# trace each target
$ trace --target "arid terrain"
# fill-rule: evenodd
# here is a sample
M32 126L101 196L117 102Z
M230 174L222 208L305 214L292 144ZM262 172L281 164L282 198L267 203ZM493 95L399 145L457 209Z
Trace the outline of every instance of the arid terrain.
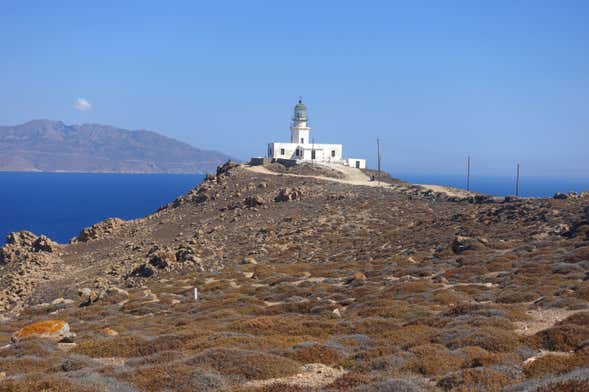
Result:
M131 221L110 219L83 230L70 244L59 244L27 232L11 234L0 253L0 391L492 391L589 391L589 194L570 194L548 199L495 198L447 188L411 185L385 176L369 181L374 172L316 167L251 167L226 163L200 185L148 217Z

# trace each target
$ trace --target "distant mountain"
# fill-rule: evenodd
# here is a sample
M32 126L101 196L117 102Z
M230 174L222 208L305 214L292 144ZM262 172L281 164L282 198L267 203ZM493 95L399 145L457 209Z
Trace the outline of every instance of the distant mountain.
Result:
M97 124L67 125L60 121L34 120L24 124L15 126L0 126L0 171L89 172L152 173L202 173L213 172L217 165L229 159L227 155L216 151L202 150L150 131L142 130L131 131L110 126Z

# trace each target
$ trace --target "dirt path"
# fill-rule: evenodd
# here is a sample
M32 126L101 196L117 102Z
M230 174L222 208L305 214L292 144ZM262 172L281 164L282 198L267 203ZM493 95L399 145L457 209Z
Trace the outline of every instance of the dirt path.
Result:
M417 184L397 184L393 185L378 181L371 181L369 177L359 169L353 168L346 166L334 164L321 164L325 166L338 171L344 174L345 178L336 178L321 176L305 175L286 173L280 173L269 170L263 166L253 166L245 165L244 167L248 170L258 173L273 175L282 175L287 176L311 178L348 184L373 187L378 187L400 191L405 191L416 186L439 193L443 193L451 197L468 197L475 194L465 190L437 185Z

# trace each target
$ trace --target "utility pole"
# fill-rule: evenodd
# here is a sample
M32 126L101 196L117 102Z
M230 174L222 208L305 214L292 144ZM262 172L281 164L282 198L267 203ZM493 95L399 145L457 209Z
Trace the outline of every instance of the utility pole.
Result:
M470 191L470 171L471 161L470 156L468 156L467 161L467 191Z
M519 188L520 170L520 165L521 164L517 163L516 176L516 188L515 195L518 196L519 196Z
M381 157L380 142L378 138L377 139L377 158L378 174L380 180L381 174Z

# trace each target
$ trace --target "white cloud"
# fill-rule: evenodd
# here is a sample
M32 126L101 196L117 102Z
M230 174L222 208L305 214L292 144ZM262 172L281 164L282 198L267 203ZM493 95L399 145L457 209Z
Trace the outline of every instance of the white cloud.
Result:
M87 111L91 109L92 108L92 104L87 100L83 98L79 98L75 101L74 106L77 110L83 111Z

